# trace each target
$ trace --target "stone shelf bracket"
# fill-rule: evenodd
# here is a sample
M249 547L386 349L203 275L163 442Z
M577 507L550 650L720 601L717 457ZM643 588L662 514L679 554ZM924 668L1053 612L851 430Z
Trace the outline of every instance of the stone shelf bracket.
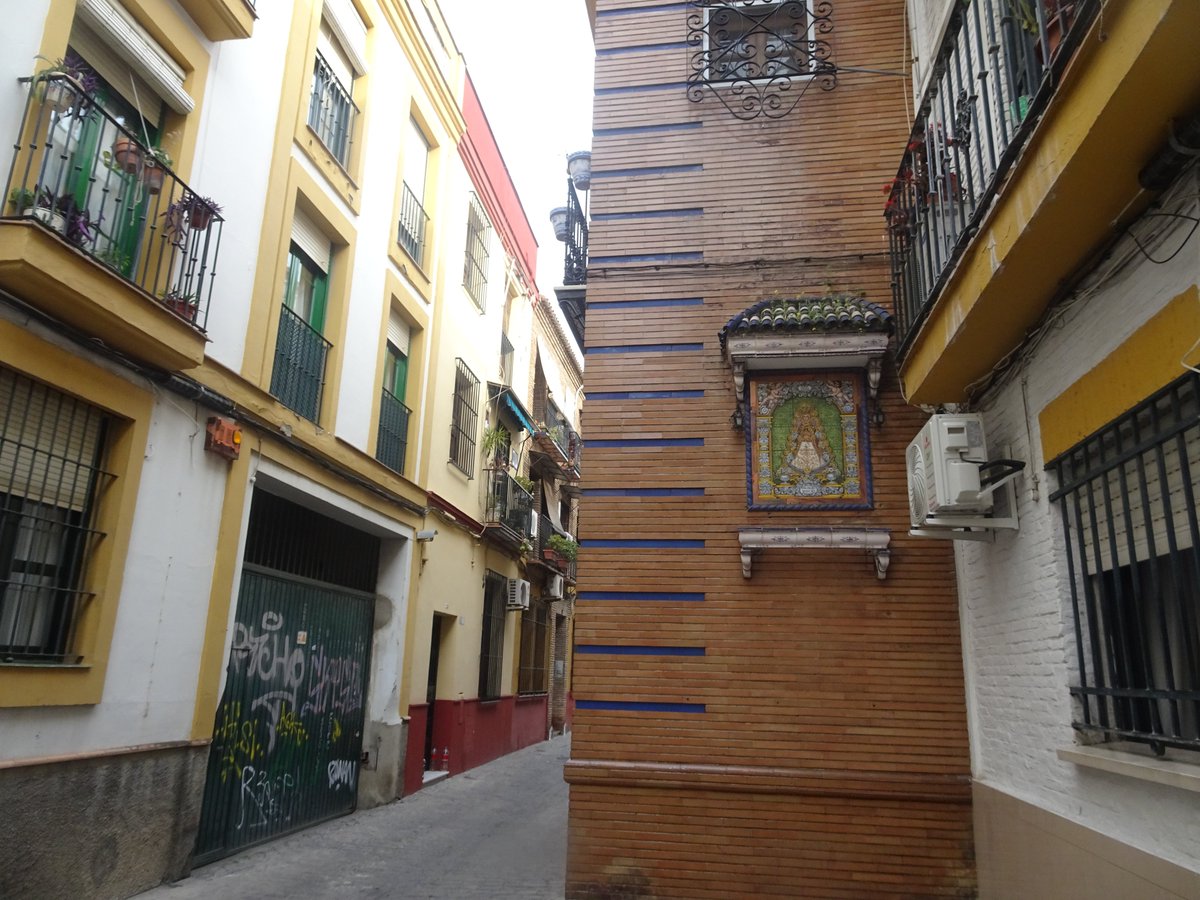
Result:
M864 550L871 556L877 578L884 580L890 563L890 533L889 529L851 526L814 526L810 527L750 527L740 529L738 534L743 578L752 578L753 557L764 550L775 548L816 548Z

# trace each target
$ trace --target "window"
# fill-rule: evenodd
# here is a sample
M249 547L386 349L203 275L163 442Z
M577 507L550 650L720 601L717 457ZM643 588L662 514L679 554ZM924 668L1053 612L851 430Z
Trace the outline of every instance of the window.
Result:
M522 613L521 628L520 665L518 683L518 692L523 694L534 693L545 693L548 689L547 655L549 624L549 605L541 600L532 600L529 609Z
M479 380L466 365L461 358L457 362L453 406L453 415L450 438L450 462L470 477L473 477L474 471L479 394Z
M352 99L353 85L356 75L356 67L337 32L342 29L333 27L328 16L323 16L318 37L318 47L314 63L313 80L307 122L324 145L343 167L347 168L349 164L351 138L358 110ZM362 25L356 14L352 18ZM331 12L327 3L326 13Z
M107 476L101 469L107 420L100 410L5 369L0 369L0 661L79 662L73 646L74 625L92 595L87 592L87 566L92 541L101 536L94 530L95 502Z
M383 383L376 453L376 458L395 471L403 472L405 459L410 411L404 403L406 396L410 337L408 325L397 313L392 312L389 319L387 341L385 351Z
M477 196L472 193L468 211L467 240L464 267L463 286L482 312L485 308L485 303L489 255L488 250L491 228L484 210Z
M756 80L809 74L811 48L810 19L807 3L802 0L783 2L740 3L710 6L706 10L704 41L709 67L707 78L711 81Z
M1159 750L1167 746L1200 749L1200 535L1196 509L1196 483L1200 473L1200 376L1188 374L1048 464L1060 485L1050 498L1058 504L1066 536L1066 560L1069 572L1079 679L1071 690L1077 702L1077 730L1145 743Z
M501 383L506 386L512 386L513 371L514 347L511 343L506 334L502 332L501 339L500 362L500 371Z
M489 570L486 575L479 680L479 699L484 700L498 699L502 694L503 670L504 632L505 627L507 579L495 572Z
M294 213L292 240L285 273L284 291L270 392L292 410L311 421L318 421L325 377L326 360L331 345L322 335L325 320L331 250L328 240L298 208Z
M424 208L430 151L430 142L418 123L410 118L405 147L404 177L397 241L419 266L424 266L424 253L426 234L429 218Z

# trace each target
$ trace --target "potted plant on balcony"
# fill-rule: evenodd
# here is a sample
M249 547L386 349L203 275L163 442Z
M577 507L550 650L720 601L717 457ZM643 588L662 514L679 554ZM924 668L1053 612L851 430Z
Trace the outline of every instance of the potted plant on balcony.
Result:
M189 193L188 216L190 227L197 231L202 231L208 228L213 217L222 213L222 206L211 198L203 197Z
M111 149L111 158L115 167L128 174L136 174L143 165L143 151L141 145L134 139L122 134L115 139Z
M10 192L8 200L10 205L18 216L23 216L27 210L34 208L36 203L36 195L34 191L28 188L15 188Z
M193 292L187 292L177 288L171 288L162 294L163 303L170 310L191 323L195 322L198 310L198 301Z
M557 534L553 534L546 540L546 546L543 550L543 558L548 561L555 562L560 568L564 568L577 557L578 545L575 541Z
M148 194L155 195L161 192L165 178L166 170L173 166L173 161L169 154L161 148L152 148L143 156L140 178Z
M482 444L482 448L485 454L485 459L490 460L490 468L502 469L507 467L507 460L505 451L508 447L510 438L508 432L500 426L495 426L484 433Z
M34 57L49 63L48 67L37 73L34 80L41 86L41 95L44 103L60 115L75 105L83 106L85 101L95 93L99 86L99 80L96 74L77 54L69 53L62 58L53 61L41 56Z

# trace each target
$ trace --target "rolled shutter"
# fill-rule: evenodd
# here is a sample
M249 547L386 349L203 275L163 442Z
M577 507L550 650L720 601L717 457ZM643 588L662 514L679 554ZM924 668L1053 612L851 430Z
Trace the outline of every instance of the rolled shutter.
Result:
M298 208L293 213L292 240L299 248L323 272L328 274L330 266L331 246L328 238L307 215Z
M123 8L109 0L78 0L76 23L73 27L72 43L75 44L75 31L81 31L80 24L88 28L97 41L89 44L87 36L83 36L84 43L88 43L90 53L79 46L80 54L94 64L99 74L132 103L143 105L150 101L142 95L145 89L153 93L175 111L186 116L196 107L194 101L184 88L185 72L147 32ZM135 101L133 87L138 95Z
M406 356L409 354L411 336L409 325L393 310L389 317L387 332L387 342Z

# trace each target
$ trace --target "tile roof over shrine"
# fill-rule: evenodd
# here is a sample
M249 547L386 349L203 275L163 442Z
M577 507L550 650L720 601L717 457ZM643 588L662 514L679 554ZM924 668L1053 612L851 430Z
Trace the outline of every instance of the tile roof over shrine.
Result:
M859 296L835 294L823 296L784 298L769 298L759 301L729 320L719 334L722 349L731 333L743 334L793 332L844 333L876 332L892 333L894 321L886 309Z

